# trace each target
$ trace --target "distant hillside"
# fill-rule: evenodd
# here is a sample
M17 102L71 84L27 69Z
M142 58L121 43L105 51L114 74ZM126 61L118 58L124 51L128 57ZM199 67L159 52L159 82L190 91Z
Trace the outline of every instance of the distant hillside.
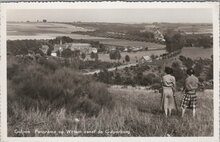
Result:
M65 34L69 34L74 31L91 31L95 29L93 29L83 28L78 26L68 25L70 24L56 23L51 23L33 22L8 22L7 25L7 35L30 35L43 34L56 33Z

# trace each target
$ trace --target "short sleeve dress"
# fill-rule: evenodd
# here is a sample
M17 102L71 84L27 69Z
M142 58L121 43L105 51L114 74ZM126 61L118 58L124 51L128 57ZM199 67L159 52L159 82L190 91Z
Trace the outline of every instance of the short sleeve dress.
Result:
M193 75L192 75L188 77L187 77L185 81L185 93L181 104L181 108L195 109L196 108L197 100L196 89L197 91L199 81L198 78Z
M162 82L162 86L163 90L162 97L162 102L161 100L162 104L160 105L162 105L162 109L164 110L169 109L176 109L175 103L174 96L173 88L175 87L175 77L169 74L168 74L164 76L163 75Z

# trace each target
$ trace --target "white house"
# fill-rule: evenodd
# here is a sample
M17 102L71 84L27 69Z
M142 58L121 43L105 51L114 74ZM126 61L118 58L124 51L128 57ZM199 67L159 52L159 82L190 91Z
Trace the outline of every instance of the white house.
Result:
M152 62L152 60L150 56L142 56L139 61L139 63L141 63Z
M54 49L51 54L51 56L57 56L57 52L60 51L60 53L64 50L69 48L69 49L73 51L77 51L77 50L81 52L81 53L90 54L92 52L97 53L97 49L96 48L92 48L90 44L88 43L68 43L62 44L62 42L59 43L61 44L56 44L54 45Z
M51 55L51 56L55 56L56 58L57 54L56 52L52 52Z
M123 51L126 52L128 52L128 48L126 46Z
M96 53L98 52L97 48L92 48L91 52Z

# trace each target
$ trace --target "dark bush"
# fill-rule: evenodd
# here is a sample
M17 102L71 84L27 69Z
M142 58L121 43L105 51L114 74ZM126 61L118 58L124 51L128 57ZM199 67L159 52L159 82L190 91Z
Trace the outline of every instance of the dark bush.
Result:
M161 84L159 83L155 83L150 87L155 90L160 90L161 88Z
M108 107L113 105L111 97L106 88L103 84L95 82L88 76L84 76L72 69L63 67L58 69L56 69L49 67L47 69L45 64L41 65L36 63L36 64L27 65L22 71L16 72L16 76L11 76L11 85L8 86L9 91L14 92L15 95L10 100L14 100L20 105L27 109L33 108L38 109L42 109L44 110L49 108L54 109L66 108L67 112L73 112L81 110L86 113L96 115L102 107Z
M7 78L10 79L14 77L15 74L16 76L16 72L17 72L19 68L17 67L19 67L19 63L18 60L15 60L15 57L11 57L7 59Z

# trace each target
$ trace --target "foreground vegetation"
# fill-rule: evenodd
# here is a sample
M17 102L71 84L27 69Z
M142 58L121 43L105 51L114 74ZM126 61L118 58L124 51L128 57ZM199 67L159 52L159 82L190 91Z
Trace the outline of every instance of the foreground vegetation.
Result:
M164 114L160 109L160 94L152 92L142 91L126 91L114 89L109 89L112 97L115 103L114 107L108 108L104 108L99 112L97 116L88 117L85 113L67 113L67 109L63 108L52 111L48 109L44 111L30 109L26 110L19 105L11 104L9 108L12 108L13 115L9 115L8 125L9 127L8 136L144 136L142 137L149 136L213 136L213 99L212 92L198 92L198 104L197 115L193 120L192 116L192 112L188 111L183 119L180 116L180 112L174 111L173 116L166 118ZM30 130L30 134L15 134L13 130L16 129ZM177 93L177 104L180 105L180 101L183 96L181 93ZM35 132L36 130L41 131L56 131L56 133L45 133ZM63 131L63 133L59 133L59 131Z
M61 109L65 109L67 113L71 113L80 112L85 113L89 116L96 116L102 108L112 107L113 105L112 97L110 95L105 84L93 81L91 77L81 75L77 70L72 67L68 67L54 60L44 60L38 59L37 61L26 58L20 57L9 56L8 59L7 73L8 89L8 116L10 122L10 117L13 117L12 121L16 122L19 121L20 117L15 115L18 113L20 115L19 111L13 109L20 109L27 112L31 110L33 111L48 112L46 111L53 112Z

